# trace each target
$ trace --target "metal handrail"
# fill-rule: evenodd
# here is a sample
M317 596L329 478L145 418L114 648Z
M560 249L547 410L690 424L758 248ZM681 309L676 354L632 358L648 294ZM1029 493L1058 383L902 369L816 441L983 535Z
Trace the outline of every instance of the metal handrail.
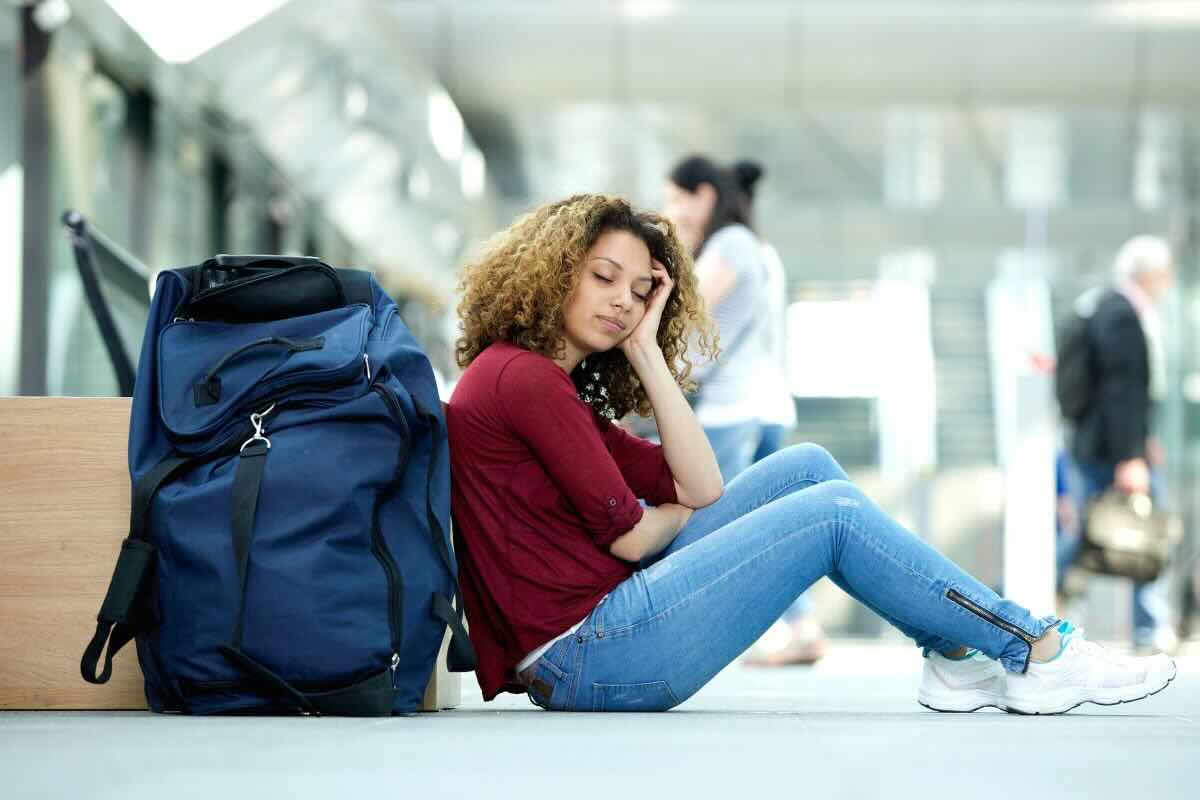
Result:
M110 256L117 269L105 269L106 277L123 291L139 301L148 300L151 270L131 254L88 222L77 210L66 210L62 217L88 303L99 327L104 344L118 381L120 396L132 396L136 377L136 366L131 359L118 330L109 304L100 287L100 269L94 248L96 244Z

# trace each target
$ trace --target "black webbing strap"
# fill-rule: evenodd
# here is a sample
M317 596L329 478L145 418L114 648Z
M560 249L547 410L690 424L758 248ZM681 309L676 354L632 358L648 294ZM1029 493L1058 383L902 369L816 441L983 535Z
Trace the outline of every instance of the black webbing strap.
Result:
M447 666L450 672L464 672L473 671L476 666L476 655L463 622L461 608L456 610L443 593L435 592L432 599L432 612L435 617L448 625L452 634L447 653Z
M319 713L305 695L271 670L247 655L238 647L221 646L220 651L229 661L252 677L267 685L276 689L285 696L291 699L302 713L313 714Z
M250 545L253 537L254 521L266 459L270 446L266 439L250 440L241 452L232 488L232 501L231 524L234 551L238 575L238 594L237 613L232 642L233 649L240 649L243 630L246 582Z
M374 300L371 288L371 273L365 270L342 268L337 268L337 274L341 281L347 304L360 303L372 306Z
M453 603L438 591L433 594L432 613L451 627L452 636L447 655L447 668L453 672L469 672L476 668L477 658L462 620L463 611L456 578L453 585ZM430 426L430 432L434 445L431 449L427 479L427 512L430 530L437 551L451 576L455 576L456 572L447 546L445 534L434 511L431 493L439 449L436 445L439 439L440 422L437 416L426 409L413 397L414 406L418 415L424 418Z
M363 716L391 716L394 695L391 670L385 669L347 686L320 692L303 693L274 672L239 649L222 646L221 653L245 673L265 687L275 689L282 698L289 700L300 713L311 715Z
M145 601L147 577L152 573L154 546L149 540L146 523L151 503L156 493L166 481L195 464L198 460L188 456L171 455L164 459L133 485L129 537L124 540L106 595L97 618L97 629L81 658L81 676L91 684L104 684L111 678L113 657L140 632L149 629L153 623L153 613ZM105 656L103 670L98 676L96 670L103 652Z

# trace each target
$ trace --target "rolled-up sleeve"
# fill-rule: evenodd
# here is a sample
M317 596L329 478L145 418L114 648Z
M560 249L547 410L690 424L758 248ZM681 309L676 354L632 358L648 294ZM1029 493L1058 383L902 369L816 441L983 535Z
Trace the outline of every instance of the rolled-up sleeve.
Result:
M551 361L531 353L517 356L498 373L496 391L499 407L511 428L526 444L579 517L581 525L599 546L606 548L640 522L644 511L608 449L592 408L580 399L570 378Z
M604 420L600 425L605 444L612 455L625 481L636 496L655 506L678 501L673 474L665 457L662 446L630 434L619 426Z

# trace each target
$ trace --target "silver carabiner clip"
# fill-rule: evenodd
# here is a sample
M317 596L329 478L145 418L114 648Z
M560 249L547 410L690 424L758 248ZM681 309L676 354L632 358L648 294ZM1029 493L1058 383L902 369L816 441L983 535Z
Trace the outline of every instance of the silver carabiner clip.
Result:
M260 441L265 442L268 450L272 447L269 439L264 436L264 418L274 410L276 404L271 404L268 408L261 412L253 413L250 416L251 423L254 428L254 435L243 444L238 452L244 451L248 446L255 442Z

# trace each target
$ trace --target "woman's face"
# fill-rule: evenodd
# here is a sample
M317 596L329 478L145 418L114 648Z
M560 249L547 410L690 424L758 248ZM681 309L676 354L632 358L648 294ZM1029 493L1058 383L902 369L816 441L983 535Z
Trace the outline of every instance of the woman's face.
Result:
M581 359L590 353L606 351L620 344L632 331L645 314L647 299L652 288L651 255L645 243L632 233L622 230L611 230L603 232L585 255L580 270L578 284L568 300L564 310L564 333L569 353Z
M716 190L709 184L701 183L693 193L667 180L664 187L665 198L663 214L674 223L680 242L694 254L703 240L704 232L713 212L716 201Z

